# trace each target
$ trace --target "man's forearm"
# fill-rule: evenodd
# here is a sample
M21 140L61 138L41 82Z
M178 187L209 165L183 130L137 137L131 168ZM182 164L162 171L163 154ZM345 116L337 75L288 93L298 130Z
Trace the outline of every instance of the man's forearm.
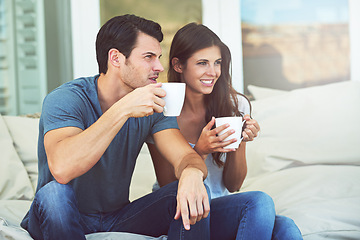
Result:
M203 176L202 175L203 181L207 176L207 168L204 161L198 154L194 152L194 153L187 154L180 163L176 169L175 173L177 178L180 179L180 177L182 173L185 169L194 168L199 170L202 172Z

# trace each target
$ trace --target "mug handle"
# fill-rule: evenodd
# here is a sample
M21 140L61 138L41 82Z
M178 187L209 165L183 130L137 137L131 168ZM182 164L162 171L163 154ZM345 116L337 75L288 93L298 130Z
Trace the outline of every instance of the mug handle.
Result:
M242 128L240 142L241 142L243 138L242 133L243 132L245 128L244 124L246 121L247 120L243 120L242 123Z

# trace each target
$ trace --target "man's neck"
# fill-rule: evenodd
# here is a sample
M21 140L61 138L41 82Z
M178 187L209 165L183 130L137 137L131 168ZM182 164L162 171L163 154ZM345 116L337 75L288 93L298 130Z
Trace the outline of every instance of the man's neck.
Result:
M103 113L109 109L112 105L118 101L127 94L130 92L125 89L127 89L126 87L121 85L122 81L121 81L114 76L108 73L106 74L101 73L98 79L97 90L99 102Z

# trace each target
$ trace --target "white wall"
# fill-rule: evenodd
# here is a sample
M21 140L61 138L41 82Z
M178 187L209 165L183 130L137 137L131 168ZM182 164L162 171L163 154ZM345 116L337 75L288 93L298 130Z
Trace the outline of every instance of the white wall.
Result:
M231 52L232 56L232 73L233 85L236 90L243 93L243 72L241 32L240 0L202 0L202 4L203 24L208 27L218 35L221 39L229 48Z
M350 34L350 64L351 62L350 76L351 80L356 81L360 81L360 64L359 66L360 60L360 13L359 15L360 9L360 1L358 0L349 0L349 16L350 28L349 26Z
M73 77L75 78L94 75L98 73L98 67L96 59L95 42L97 33L100 27L100 7L99 0L71 0L71 10L72 32L73 65Z

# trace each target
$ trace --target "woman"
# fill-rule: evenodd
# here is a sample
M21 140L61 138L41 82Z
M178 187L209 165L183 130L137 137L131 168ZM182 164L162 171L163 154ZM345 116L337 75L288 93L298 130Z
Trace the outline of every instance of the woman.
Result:
M203 158L208 168L208 176L204 183L210 188L211 197L210 218L211 239L302 239L300 231L291 219L281 216L275 216L274 204L270 196L262 192L246 192L234 194L228 194L239 190L245 178L247 171L246 158L245 154L246 142L251 141L256 137L260 129L259 124L250 117L250 103L245 96L236 92L233 88L229 71L231 59L231 55L227 46L209 28L194 23L190 23L179 30L174 37L170 51L168 78L168 82L186 82L186 92L184 104L181 114L177 118L180 130L186 139ZM237 140L222 141L228 136L234 131L230 129L225 134L218 136L217 134L229 126L214 126L216 117L224 117L226 116L242 116L246 122L242 133L243 139L237 149L224 149L224 147ZM159 185L162 186L176 180L172 167L159 153L153 144L148 144L153 161Z

